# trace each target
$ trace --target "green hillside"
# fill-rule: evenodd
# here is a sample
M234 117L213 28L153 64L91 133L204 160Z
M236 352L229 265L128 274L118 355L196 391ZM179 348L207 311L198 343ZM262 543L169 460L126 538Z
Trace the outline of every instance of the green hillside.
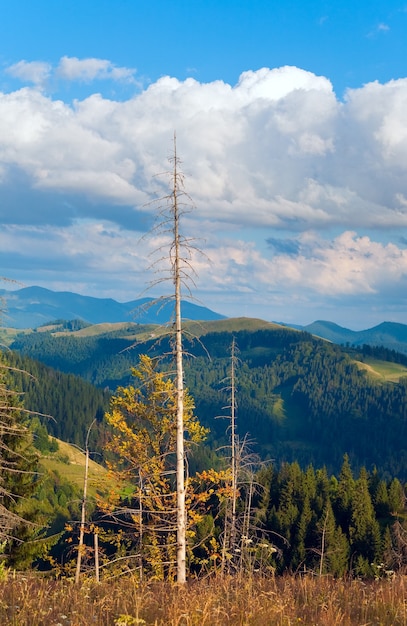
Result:
M59 474L61 476L78 490L83 491L85 472L85 453L77 447L59 439L55 439L58 445L58 450L49 454L44 454L41 458L41 465L46 471ZM111 480L109 479L107 469L102 465L90 458L89 463L88 486L88 494L90 498L95 498L97 494L106 493L111 485Z
M237 430L241 441L248 436L250 450L258 454L254 463L256 490L243 479L237 507L239 519L246 519L245 504L250 500L254 519L262 520L255 532L258 539L273 538L273 572L309 570L317 572L320 566L321 530L327 528L326 572L340 576L347 572L362 576L373 576L389 556L388 547L397 536L396 523L405 521L405 499L403 485L407 479L407 358L385 348L344 348L299 330L255 320L239 319L188 325L185 335L184 378L200 422L211 429L207 442L188 453L188 472L193 477L197 470L223 467L221 459L229 442L231 346L236 346L234 366ZM122 550L137 550L137 540L129 529L126 508L138 505L134 490L122 489L121 513L111 518L97 508L97 495L110 492L113 485L104 465L104 454L128 456L127 430L124 436L125 447L105 452L109 430L104 415L116 386L133 382L131 372L143 353L157 359L157 367L170 372L171 339L164 328L105 324L83 327L62 323L17 336L7 353L15 388L23 390L25 407L38 414L29 416L35 445L41 456L35 491L26 506L39 522L40 539L12 553L16 563L34 562L36 567L48 569L50 563L66 563L75 554L85 475L84 441L91 423L90 451L99 453L91 459L86 519L101 526L100 546L104 554L121 559ZM215 489L202 532L215 540L225 528ZM124 543L113 547L108 533L119 524ZM92 534L86 537L88 553L92 564ZM150 506L142 508L148 528ZM134 486L138 476L127 479ZM136 415L144 413L137 403Z
M71 443L83 448L89 426L96 419L90 434L89 445L90 449L98 453L102 452L105 429L103 417L109 405L110 393L106 390L96 387L82 378L74 374L61 372L47 366L41 362L16 352L8 351L7 356L8 361L12 368L10 374L13 378L16 388L22 391L25 408L38 414L30 419L36 424L40 423L51 436ZM40 439L44 434L40 427L35 427L36 437Z
M399 382L401 377L407 377L407 366L401 364L368 357L366 357L364 362L357 362L358 366L360 367L377 379L388 382Z
M326 466L329 471L337 472L347 452L354 467L378 468L390 475L407 479L407 452L404 448L407 432L407 358L384 348L365 347L346 349L303 332L258 320L239 318L185 325L185 379L196 404L196 412L201 422L211 429L209 443L214 449L226 443L227 420L217 418L228 413L224 408L230 404L226 389L230 366L230 347L234 337L238 348L239 364L236 374L238 430L242 438L248 433L254 443L254 448L263 458L289 462L298 461L302 465ZM131 370L142 353L160 357L171 352L167 329L162 327L104 324L70 331L58 329L19 335L9 347L38 360L59 371L59 385L53 385L65 399L67 407L87 404L77 401L82 394L91 396L95 387L103 394L103 402L92 404L74 418L58 418L58 430L52 421L48 425L50 432L58 437L81 445L87 427L97 412L101 414L108 401L108 388L113 392L118 385L127 385L131 379ZM67 384L62 373L81 377ZM71 397L67 387L85 386L79 394L76 388ZM39 399L50 395L50 387L37 394ZM34 396L27 395L33 409L38 410ZM41 409L52 414L52 407L45 407ZM98 424L99 437L103 427Z

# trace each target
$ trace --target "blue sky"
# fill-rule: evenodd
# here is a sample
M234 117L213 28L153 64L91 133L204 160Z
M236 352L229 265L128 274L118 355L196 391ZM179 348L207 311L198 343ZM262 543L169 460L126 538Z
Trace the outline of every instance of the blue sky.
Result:
M183 224L187 235L196 238L205 255L193 259L198 274L194 294L204 305L230 316L240 315L301 324L324 318L357 330L388 320L406 323L407 249L407 2L266 1L198 0L181 1L91 0L3 0L0 7L0 274L23 285L36 285L125 301L137 298L154 278L148 267L150 255L164 240L144 236L152 223L154 208L150 201L165 192L164 181L155 175L167 169L174 129L189 192L196 207Z
M191 75L201 82L221 80L233 85L244 70L292 65L326 76L332 81L337 96L341 97L347 87L357 87L375 80L382 82L405 76L405 38L407 26L407 3L381 0L353 2L349 0L338 1L208 0L101 0L97 2L86 0L35 0L3 0L0 29L2 45L1 59L4 67L23 59L30 61L37 60L57 64L61 56L108 59L115 65L136 69L136 77L145 85L167 74L182 80ZM80 90L60 85L62 98L76 97ZM112 94L117 98L117 90L110 86Z

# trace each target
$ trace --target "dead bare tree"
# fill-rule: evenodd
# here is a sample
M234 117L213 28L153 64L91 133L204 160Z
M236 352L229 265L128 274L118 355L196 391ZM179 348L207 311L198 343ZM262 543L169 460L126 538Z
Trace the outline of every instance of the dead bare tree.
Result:
M177 583L186 583L186 539L187 515L185 502L186 486L186 469L184 431L184 397L185 399L183 360L183 333L181 303L184 292L187 297L191 297L191 281L194 285L195 273L192 262L192 254L194 250L200 252L193 244L193 240L184 236L181 229L181 220L184 215L192 210L193 204L184 187L184 175L180 169L181 161L177 153L176 135L174 132L173 145L173 153L169 160L172 167L168 173L170 193L158 200L160 207L157 226L154 231L164 232L170 235L169 252L169 264L162 275L162 256L158 261L160 277L152 283L156 285L167 280L172 280L174 290L170 298L174 300L175 308L172 330L173 340L173 354L175 362L175 382L177 403L176 432L176 480L177 538ZM168 300L167 295L159 299L164 302Z
M175 291L175 334L176 340L175 345L176 367L177 411L176 464L177 488L177 582L185 584L186 578L186 519L185 496L185 463L184 440L184 386L183 363L181 306L181 278L182 272L181 249L181 238L179 226L180 215L179 202L179 190L182 179L178 172L178 159L176 149L176 139L174 134L173 179L173 187L171 208L173 215L173 240L170 255Z
M92 426L93 426L96 420L94 419L88 428L85 445L85 469L84 480L83 495L81 509L81 518L79 540L77 560L75 582L77 584L79 583L81 566L81 562L83 549L85 529L86 519L87 491L88 483L89 461L89 438Z
M229 445L225 446L228 451L228 458L230 473L230 495L225 503L221 566L222 573L227 569L231 572L240 573L256 568L270 571L269 559L277 550L265 536L260 527L253 505L254 496L260 494L263 488L256 480L256 473L262 464L259 456L252 451L252 444L247 434L241 439L237 433L237 370L239 363L237 343L234 336L231 345L230 365L227 379L227 384L221 391L228 393L229 404L222 409L228 409L228 414L218 416L229 420L227 431L229 435Z
M235 337L233 337L231 346L230 369L226 391L229 391L230 404L224 408L229 410L230 414L226 416L230 421L228 428L230 435L230 442L229 446L230 452L230 485L231 495L229 500L226 504L222 550L222 572L225 568L226 564L226 553L233 555L235 547L236 537L236 508L238 496L238 489L237 485L238 481L237 450L236 417L236 383L237 349Z
M232 507L231 530L231 545L233 549L235 543L236 527L236 507L238 491L237 490L237 480L236 435L236 399L235 395L236 389L235 376L236 358L236 342L234 337L233 337L231 349L231 472L232 476L231 480L232 492Z

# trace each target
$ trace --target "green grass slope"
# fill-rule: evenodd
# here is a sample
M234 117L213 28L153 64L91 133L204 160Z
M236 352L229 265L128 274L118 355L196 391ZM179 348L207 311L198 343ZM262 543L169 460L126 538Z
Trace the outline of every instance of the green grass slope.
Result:
M355 361L358 366L377 379L386 382L392 382L396 383L400 381L400 379L407 376L407 366L397 363L366 357L364 362Z
M75 446L56 438L58 445L58 451L41 456L41 466L46 470L57 473L70 483L82 490L84 486L86 457L84 452ZM111 479L108 475L107 469L90 458L89 460L88 481L88 493L90 497L96 497L97 494L106 494L113 483Z

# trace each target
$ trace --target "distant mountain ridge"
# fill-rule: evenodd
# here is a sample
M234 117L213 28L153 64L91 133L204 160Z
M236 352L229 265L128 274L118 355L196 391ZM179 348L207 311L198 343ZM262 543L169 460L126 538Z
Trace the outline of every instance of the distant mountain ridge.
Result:
M340 345L361 346L365 344L375 346L382 346L395 351L407 354L407 325L394 322L384 322L372 328L360 331L353 331L328 321L318 320L306 326L297 327L310 333L333 342Z
M109 298L104 299L81 295L70 292L56 292L40 287L32 286L13 291L5 290L0 290L0 296L5 302L6 313L3 317L2 326L21 329L26 328L36 328L50 322L60 319L67 320L80 319L91 324L125 322L131 322L161 324L170 322L173 312L173 302L163 300L157 303L153 298L144 298L127 302L121 303ZM183 315L185 319L207 321L224 319L226 317L203 306L199 306L189 301L183 301L182 306Z
M141 324L165 324L171 320L173 313L173 304L172 300L156 303L153 298L144 298L122 303L110 298L100 298L85 296L71 292L56 292L42 287L32 286L13 291L0 290L0 296L5 302L6 312L0 324L7 328L25 329L38 327L56 320L70 320L79 319L91 324L127 322L137 322ZM373 346L382 346L407 355L407 325L393 322L384 322L372 328L360 331L354 331L325 320L318 320L306 326L292 325L296 330L302 330L340 345L361 346L365 344ZM182 304L183 317L188 320L211 321L227 319L227 317L209 309L186 300Z

